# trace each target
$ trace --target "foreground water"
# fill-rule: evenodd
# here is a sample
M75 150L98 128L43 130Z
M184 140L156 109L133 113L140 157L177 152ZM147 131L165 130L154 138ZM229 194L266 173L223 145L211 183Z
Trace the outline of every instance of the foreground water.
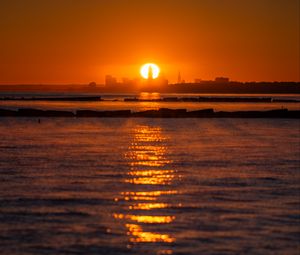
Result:
M41 119L40 125L35 118L0 118L0 240L1 254L196 254L298 254L300 233L299 216L300 211L299 156L300 151L299 120L245 119L86 119Z

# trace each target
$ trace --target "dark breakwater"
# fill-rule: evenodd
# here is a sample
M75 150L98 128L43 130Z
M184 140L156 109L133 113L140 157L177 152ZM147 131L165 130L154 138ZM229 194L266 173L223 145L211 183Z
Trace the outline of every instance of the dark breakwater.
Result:
M300 119L300 110L295 110L281 109L265 111L235 111L231 112L225 111L218 111L216 112L212 109L205 109L193 111L188 111L185 109L175 109L161 108L158 110L149 110L136 112L132 112L131 110L102 111L86 110L78 110L74 112L70 111L54 110L45 110L26 108L21 108L17 110L0 109L0 117L76 117L80 118L85 117L108 118L115 118L124 117L128 118L132 117L149 118L285 118Z

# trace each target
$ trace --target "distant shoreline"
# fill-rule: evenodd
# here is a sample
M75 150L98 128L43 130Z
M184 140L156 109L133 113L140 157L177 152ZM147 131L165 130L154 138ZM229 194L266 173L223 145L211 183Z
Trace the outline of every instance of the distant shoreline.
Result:
M77 92L86 93L131 93L148 92L171 93L188 93L221 94L300 94L300 82L240 82L232 81L226 82L205 81L198 83L186 83L164 84L155 84L146 86L142 86L138 84L130 83L116 83L109 85L103 85L94 83L92 87L90 84L64 84L60 85L42 84L4 84L0 85L0 92L46 92L73 93Z
M21 108L17 110L0 109L0 117L46 117L91 118L281 118L300 119L300 110L296 110L280 109L265 111L232 111L234 112L220 111L216 112L212 109L207 109L192 111L188 111L185 109L175 109L161 108L158 110L149 110L137 112L133 112L130 110L102 111L86 110L77 110L75 113L71 111L48 110L44 110L28 108Z
M239 102L264 103L300 103L300 100L290 99L278 99L271 97L263 97L265 96L257 97L249 97L237 96L225 97L227 96L222 97L204 96L197 96L195 97L164 97L157 99L142 99L135 97L126 97L122 100L112 100L114 101L135 102L201 102L199 103L208 102L234 102L241 103ZM35 96L37 97L27 96L6 96L0 97L0 101L63 101L94 102L109 101L113 101L107 99L102 99L100 95L98 96L74 96L62 97L64 96L58 97L41 97Z

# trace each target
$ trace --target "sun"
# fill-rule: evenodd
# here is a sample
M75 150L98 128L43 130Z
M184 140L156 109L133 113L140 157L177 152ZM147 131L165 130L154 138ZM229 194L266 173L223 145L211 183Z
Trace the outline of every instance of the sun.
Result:
M156 64L152 63L149 63L145 64L141 67L140 72L141 76L145 79L155 79L159 76L160 70L160 69Z

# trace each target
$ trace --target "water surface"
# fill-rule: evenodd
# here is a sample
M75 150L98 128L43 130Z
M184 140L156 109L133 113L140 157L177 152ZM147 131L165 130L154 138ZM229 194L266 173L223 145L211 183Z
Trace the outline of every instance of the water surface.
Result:
M0 125L0 244L2 254L196 254L299 254L299 214L300 210L299 191L299 155L300 151L299 120L246 119L86 119L42 118L39 125L36 118L0 118Z

